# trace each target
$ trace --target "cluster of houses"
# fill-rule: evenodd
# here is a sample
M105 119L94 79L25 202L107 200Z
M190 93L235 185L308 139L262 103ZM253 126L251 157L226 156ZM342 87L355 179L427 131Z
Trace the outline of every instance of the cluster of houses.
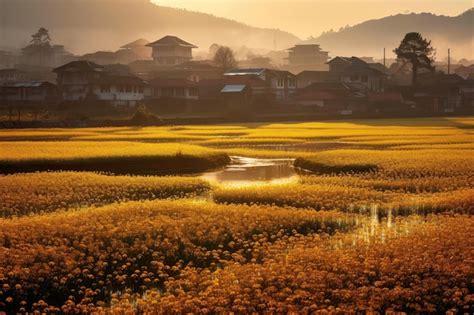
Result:
M288 69L252 68L221 69L211 62L193 60L192 50L198 47L175 36L166 36L154 42L140 40L124 45L124 49L135 50L141 54L151 53L150 60L137 60L125 65L101 65L89 60L74 60L53 69L56 79L55 84L45 80L31 80L25 72L14 68L0 69L0 106L42 106L64 103L74 106L85 104L106 104L117 107L132 107L142 104L161 106L187 107L191 104L204 107L209 106L250 109L255 108L298 108L347 115L360 111L393 112L409 109L419 109L432 112L454 112L474 108L474 76L467 66L463 68L463 74L427 73L420 75L419 84L414 91L410 86L396 84L394 78L397 74L391 71L382 64L368 61L357 57L336 56L332 58L317 45L296 45L288 50Z

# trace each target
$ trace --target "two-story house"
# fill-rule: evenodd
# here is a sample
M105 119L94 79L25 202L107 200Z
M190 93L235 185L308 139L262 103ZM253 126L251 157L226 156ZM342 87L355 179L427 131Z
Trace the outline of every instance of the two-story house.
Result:
M192 81L185 79L175 79L161 78L157 78L150 81L150 85L152 90L151 99L170 99L193 100L198 100L199 96L197 82Z
M133 75L125 73L118 73L108 70L104 67L89 61L74 61L60 67L53 69L57 76L58 89L62 100L78 102L88 100L97 100L106 102L114 106L134 106L145 99L149 93L148 83L141 79Z
M157 64L165 66L173 66L181 64L188 61L192 60L192 49L196 48L198 47L185 41L175 36L168 35L154 42L145 45L152 48L152 55L153 59Z
M353 86L364 92L381 92L385 90L385 84L388 73L383 65L372 63L368 63L361 59L356 57L343 57L339 56L332 59L328 62L329 68L329 75L337 80Z
M74 61L58 67L52 70L57 74L57 83L59 92L63 100L68 101L80 101L85 99L89 96L93 95L94 82L98 81L104 72L104 67L89 61Z
M288 53L288 66L290 71L300 72L306 70L320 71L328 69L326 64L329 58L329 51L323 51L320 47L320 45L314 44L299 44L287 49Z
M124 106L133 107L144 101L150 94L148 83L140 78L130 75L125 75L105 74L93 82L93 93L98 100L106 102L114 106Z
M0 83L16 82L25 80L26 78L26 73L18 69L14 68L7 68L5 69L0 69Z

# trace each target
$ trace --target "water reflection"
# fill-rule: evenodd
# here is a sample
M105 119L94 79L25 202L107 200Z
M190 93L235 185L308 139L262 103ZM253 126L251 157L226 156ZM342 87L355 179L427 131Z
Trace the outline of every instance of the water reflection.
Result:
M231 162L225 169L214 172L205 173L200 177L209 181L229 185L250 185L278 183L286 183L298 180L298 176L293 166L294 159L266 159L232 156L231 158Z
M344 142L326 141L322 141L318 142L290 143L273 143L251 144L227 144L209 145L210 147L227 148L243 148L264 150L283 151L313 152L318 151L332 150L343 149L374 149L375 146L371 145L366 145L355 143Z
M362 241L366 243L370 243L374 241L380 241L384 244L388 238L394 238L404 235L408 235L411 231L421 228L419 227L427 222L427 217L422 215L398 216L394 215L393 211L390 207L384 216L381 216L380 210L377 205L372 205L370 208L370 215L366 216L362 215L356 215L356 225L360 226L350 234L352 237L352 245L356 245L356 242Z

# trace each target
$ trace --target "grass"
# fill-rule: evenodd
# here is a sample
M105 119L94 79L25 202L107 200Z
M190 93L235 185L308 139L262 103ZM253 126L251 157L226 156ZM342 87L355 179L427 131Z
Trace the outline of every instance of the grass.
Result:
M377 170L378 166L374 164L332 164L319 162L317 159L297 158L294 164L295 166L304 170L310 171L317 174L324 174L347 173L360 173L373 172Z
M339 235L330 239L309 237L298 239L294 250L287 251L282 247L280 252L261 264L233 264L218 272L203 272L197 269L190 269L181 277L168 282L166 294L161 294L155 290L150 290L145 296L133 298L130 294L117 299L112 309L115 314L137 309L145 313L161 312L198 313L204 309L209 313L219 313L224 310L236 313L315 313L328 314L375 313L428 313L432 314L459 313L469 313L472 309L472 282L474 275L472 263L474 240L465 236L474 233L474 221L472 217L441 217L428 218L427 223L412 225L412 230L405 234L397 234L388 228L384 228L363 240L357 240L351 235Z
M110 302L112 293L132 288L141 293L146 289L160 287L192 266L214 270L226 261L247 262L259 262L266 253L265 248L278 241L298 234L330 233L351 228L355 223L336 213L321 213L273 207L249 206L234 207L204 202L182 201L164 201L132 202L98 208L93 207L71 212L60 211L48 214L9 219L0 219L1 230L0 235L0 268L3 287L0 302L6 312L30 309L45 312L45 306L51 311L59 311L61 306L65 307L73 301L89 304Z
M113 314L143 313L154 314L181 313L394 313L472 313L473 249L474 180L473 117L396 120L366 120L273 124L96 128L72 129L6 130L0 132L0 171L12 174L0 176L0 288L0 313L80 313ZM299 172L299 179L254 185L209 183L195 176L176 176L181 173L199 172L225 166L232 155L262 158L292 158L297 166L313 172ZM116 174L148 174L153 176L120 176ZM256 171L267 174L264 166Z
M117 174L161 174L194 173L201 172L221 167L229 163L230 159L226 154L201 147L185 144L171 143L155 144L132 142L108 142L104 143L91 141L79 141L29 142L25 141L19 142L0 142L0 173L10 173L55 170L91 171L111 172Z
M97 206L111 203L137 200L149 200L165 198L178 198L199 196L208 192L211 188L209 183L197 178L181 177L165 177L115 176L84 172L38 172L31 173L0 176L0 193L3 201L0 207L0 217L18 216L39 213L76 209L89 206Z

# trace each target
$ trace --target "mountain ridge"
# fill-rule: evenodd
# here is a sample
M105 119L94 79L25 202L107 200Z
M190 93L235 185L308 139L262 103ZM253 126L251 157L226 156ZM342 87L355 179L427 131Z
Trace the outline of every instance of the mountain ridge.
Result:
M0 0L0 19L2 23L0 30L1 46L13 46L20 48L28 44L31 34L43 26L49 29L54 43L65 45L67 49L80 54L103 50L115 51L121 46L138 38L146 38L152 41L169 34L178 36L198 46L200 50L206 52L213 43L227 45L237 48L242 46L258 50L272 50L277 41L277 50L281 51L298 43L318 43L325 50L329 50L331 55L382 56L383 48L387 48L387 57L393 57L392 49L396 48L406 32L416 31L433 41L433 46L438 49L439 55L445 55L448 47L459 57L474 58L474 54L472 45L474 12L472 8L454 17L427 13L398 14L365 21L337 32L326 32L315 38L303 41L294 34L277 29L255 27L233 20L204 13L158 5L146 0Z
M168 34L177 35L190 42L194 42L201 49L206 50L213 43L225 44L237 47L243 46L259 48L273 47L274 37L278 38L279 50L300 41L298 37L288 32L276 29L254 27L237 21L215 16L210 14L156 5L148 0L117 0L113 1L103 0L5 0L0 3L0 16L3 26L0 35L5 45L20 47L27 44L32 33L42 26L49 29L54 42L63 44L75 53L83 53L99 50L114 50L122 45L139 38L147 38L152 41ZM87 41L89 45L81 45Z
M418 32L432 41L433 46L439 51L446 51L448 47L455 51L462 52L458 55L467 55L473 57L473 32L474 10L473 7L456 16L451 16L437 15L430 13L424 13L398 14L376 19L369 20L341 30L336 32L326 32L315 38L303 42L307 43L312 42L317 43L337 54L343 54L344 49L348 46L352 49L353 55L368 56L375 55L380 57L385 46L389 54L396 47L407 32Z

